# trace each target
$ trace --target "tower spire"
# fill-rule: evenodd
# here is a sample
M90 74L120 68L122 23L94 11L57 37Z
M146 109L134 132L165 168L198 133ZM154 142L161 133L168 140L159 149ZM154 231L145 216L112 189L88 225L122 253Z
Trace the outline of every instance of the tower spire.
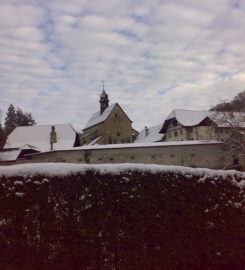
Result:
M100 96L100 101L99 99L100 105L100 113L102 114L109 105L109 101L107 93L105 92L104 85L104 80L102 80L102 84L103 88L102 94Z

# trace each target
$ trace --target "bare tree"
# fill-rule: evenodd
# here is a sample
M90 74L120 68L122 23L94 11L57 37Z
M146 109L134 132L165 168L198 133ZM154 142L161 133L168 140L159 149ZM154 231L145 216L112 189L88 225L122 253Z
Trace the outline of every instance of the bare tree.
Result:
M213 117L214 122L218 129L222 130L223 134L225 134L223 137L223 148L224 154L232 157L232 164L230 168L237 169L241 169L239 158L245 157L245 112L235 112L231 111L219 111L213 112Z

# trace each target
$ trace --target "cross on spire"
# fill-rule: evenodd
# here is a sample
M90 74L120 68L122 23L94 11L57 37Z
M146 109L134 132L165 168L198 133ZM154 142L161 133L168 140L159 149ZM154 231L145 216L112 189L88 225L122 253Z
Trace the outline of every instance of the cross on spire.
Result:
M104 78L102 81L103 89L104 92Z

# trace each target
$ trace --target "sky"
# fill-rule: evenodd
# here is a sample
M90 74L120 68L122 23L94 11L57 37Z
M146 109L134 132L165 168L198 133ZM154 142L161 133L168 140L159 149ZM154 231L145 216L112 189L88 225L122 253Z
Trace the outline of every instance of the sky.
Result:
M207 110L218 102L230 100L237 94L245 89L245 1L241 0L214 0L210 1L196 0L53 0L0 0L0 109L2 113L2 125L9 104L19 107L25 112L31 112L37 124L60 124L71 123L77 131L82 131L91 115L99 110L99 96L102 91L102 80L105 80L105 89L109 96L110 104L118 102L133 122L133 127L141 131L145 125L151 126L163 123L168 114L174 109Z

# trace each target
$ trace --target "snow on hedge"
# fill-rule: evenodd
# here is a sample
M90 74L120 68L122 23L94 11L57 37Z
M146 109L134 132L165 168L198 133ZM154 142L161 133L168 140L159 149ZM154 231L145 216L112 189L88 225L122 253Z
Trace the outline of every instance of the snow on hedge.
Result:
M70 175L80 174L84 174L88 171L92 170L97 172L101 174L111 174L116 175L138 171L143 173L146 172L150 172L154 174L159 173L174 173L180 175L191 176L198 176L200 182L205 182L206 178L219 179L224 179L231 178L235 185L241 187L245 187L245 173L233 170L226 171L222 170L215 170L203 168L193 168L180 166L166 165L144 164L133 164L129 163L117 164L107 164L93 165L88 164L44 163L37 163L33 164L28 164L8 166L0 166L0 177L6 176L7 177L19 176L20 177L28 177L38 175L42 175L46 177L59 176L64 177Z

